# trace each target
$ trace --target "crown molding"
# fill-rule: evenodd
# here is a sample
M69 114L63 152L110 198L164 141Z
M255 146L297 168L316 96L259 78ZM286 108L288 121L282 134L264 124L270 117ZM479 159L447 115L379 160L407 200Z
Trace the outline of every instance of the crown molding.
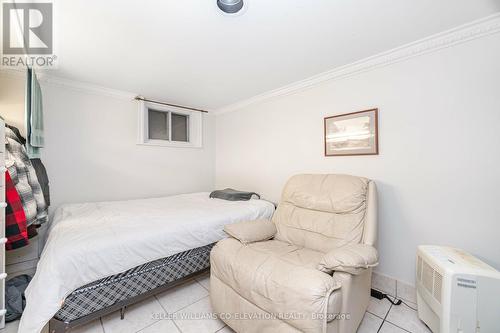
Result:
M334 69L311 77L255 96L245 100L220 108L214 112L216 115L233 111L277 97L289 95L319 85L328 81L333 81L346 78L422 55L440 50L457 44L462 43L496 33L500 32L500 12L434 35L355 62L350 64L338 67Z
M101 95L118 99L133 100L138 94L130 92L119 90L109 88L97 85L63 78L54 76L47 72L37 72L37 76L40 82L44 84L72 89L78 91L97 95ZM24 79L25 73L25 69L0 69L0 75L16 78L20 78Z
M87 93L106 96L119 99L123 99L132 101L139 94L130 92L109 88L93 84L71 80L53 76L46 73L38 75L41 82L46 84L68 88L82 92Z

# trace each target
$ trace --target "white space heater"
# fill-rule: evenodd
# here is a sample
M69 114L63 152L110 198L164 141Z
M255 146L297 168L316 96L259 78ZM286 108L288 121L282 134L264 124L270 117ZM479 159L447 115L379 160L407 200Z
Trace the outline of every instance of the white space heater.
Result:
M416 274L416 280L418 315L434 333L493 333L500 332L500 272L464 251L450 247L436 246L419 246L417 251Z

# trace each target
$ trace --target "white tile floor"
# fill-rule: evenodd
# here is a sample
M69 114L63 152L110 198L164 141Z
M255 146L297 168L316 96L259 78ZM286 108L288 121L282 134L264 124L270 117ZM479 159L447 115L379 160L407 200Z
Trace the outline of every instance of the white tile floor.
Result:
M229 333L233 331L219 320L205 315L212 312L208 295L209 285L209 276L206 274L140 303L127 308L124 320L120 320L120 316L118 312L110 314L84 326L73 329L70 333L158 333L198 333L202 332L213 333ZM430 331L418 318L415 310L416 304L406 301L407 305L403 304L396 306L392 305L388 300L377 300L372 298L369 306L357 333L374 333L378 332L385 333L429 333ZM13 333L17 332L18 321L8 324L0 333Z

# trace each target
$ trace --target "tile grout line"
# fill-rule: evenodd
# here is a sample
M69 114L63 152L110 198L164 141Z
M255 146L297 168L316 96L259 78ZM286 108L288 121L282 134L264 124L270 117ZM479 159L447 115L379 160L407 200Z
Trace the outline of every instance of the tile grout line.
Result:
M162 319L159 319L150 324L134 332L135 333L137 333L143 331L143 330L152 326L159 322Z
M157 296L158 295L153 295L153 297L157 300L161 307L165 312L167 314L169 313L165 308L163 305L159 300ZM179 332L182 333L182 330L178 326L173 319L170 319L171 321Z
M174 312L171 313L173 314L177 313L180 311L194 304L207 297L209 297L209 295L207 295L200 298L185 306L180 308ZM182 333L182 331L173 318L171 320L179 331L180 332ZM154 296L159 303L162 308L167 314L169 313L164 307L155 295ZM205 290L207 289L205 288L204 288Z
M199 282L197 278L194 278L195 281L202 286L205 290L209 291L208 287L207 289L200 281Z
M384 322L387 322L392 325L397 327L406 332L412 333L412 332L392 322L388 320L384 320ZM392 306L391 307L392 309Z
M223 327L215 331L214 333L217 333L221 331L225 328L229 326L225 324Z
M204 285L199 282L200 281L195 280L202 288L208 291L210 290L204 286Z
M389 307L389 308L384 316L381 316L375 313L370 311L367 309L365 312L369 313L383 320L384 320L384 319L387 315L392 305L390 302L388 302L390 306ZM394 296L390 295L388 295L392 297ZM387 301L389 300L384 300Z
M392 325L399 328L400 329L406 332L411 333L413 333L409 331L392 322L388 320L387 321L387 317L390 311L394 305L395 304L391 304L389 310L384 318L382 325L385 322L387 322ZM398 299L394 296L391 296L395 298L392 300L394 300ZM405 305L407 304L403 303L401 304L405 304ZM411 309L409 306L408 307Z
M173 319L172 321L174 325L178 331L179 333L183 333L181 329Z
M389 321L387 321L388 323L400 329L405 332L412 333L414 332L408 331L408 330L393 323Z
M183 307L178 310L172 313L174 313L174 314L179 312L196 303L210 296L208 295L205 296L198 299L192 303ZM183 332L180 328L175 321L176 320L172 320L172 321L179 331L180 333L184 333ZM213 333L215 333L224 328L226 325L223 326L223 327L218 330ZM206 289L205 287L204 289Z
M374 316L378 318L383 320L384 318L379 316L379 315L376 314L367 310L365 312L369 313Z
M209 295L205 295L207 296L204 296L198 299L192 303L189 304L179 309L174 312L173 313L173 314L177 313L182 310L183 310L192 305L207 297L209 297Z
M382 321L382 322L377 331L377 333L380 332L381 329L386 320L387 317L393 306L392 302L389 308Z

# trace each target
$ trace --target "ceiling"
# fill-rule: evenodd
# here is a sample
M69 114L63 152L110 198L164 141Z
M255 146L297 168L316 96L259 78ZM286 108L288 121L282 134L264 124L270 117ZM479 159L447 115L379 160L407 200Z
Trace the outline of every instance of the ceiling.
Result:
M216 109L286 85L314 75L500 11L500 0L272 0L246 0L246 7L242 15L228 16L219 11L214 0L105 0L56 1L55 14L55 37L59 68L50 72L55 76L141 94L147 97L191 106Z

